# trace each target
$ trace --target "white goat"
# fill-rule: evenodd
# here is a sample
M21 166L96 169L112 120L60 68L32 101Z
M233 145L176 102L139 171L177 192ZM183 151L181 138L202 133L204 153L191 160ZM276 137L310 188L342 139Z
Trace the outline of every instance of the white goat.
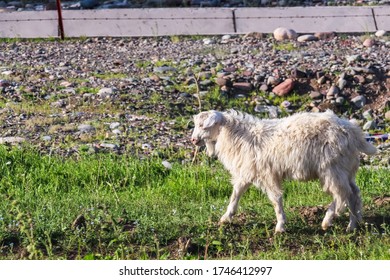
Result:
M275 232L284 232L286 219L282 203L282 179L292 179L304 181L319 179L324 191L333 196L333 201L330 205L321 225L324 230L331 226L334 216L340 214L347 204L350 210L350 219L347 230L354 230L362 218L361 211L362 205L359 188L354 181L359 164L359 153L372 154L376 153L376 148L365 140L361 129L347 120L340 119L332 112L328 111L324 113L300 113L281 119L261 119L232 110L226 112L210 111L202 112L194 116L195 127L193 132L191 141L198 146L206 145L209 157L215 155L231 173L232 177L233 190L226 213L220 219L221 223L230 222L237 209L240 197L248 188L252 184L260 188L267 194L275 209L277 221Z

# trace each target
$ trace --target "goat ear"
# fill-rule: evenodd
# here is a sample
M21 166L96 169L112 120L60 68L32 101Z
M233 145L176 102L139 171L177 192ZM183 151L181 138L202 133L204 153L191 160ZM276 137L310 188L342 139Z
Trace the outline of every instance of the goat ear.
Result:
M203 122L203 128L209 128L217 124L221 123L223 117L221 113L216 111L212 111L209 115L207 119Z

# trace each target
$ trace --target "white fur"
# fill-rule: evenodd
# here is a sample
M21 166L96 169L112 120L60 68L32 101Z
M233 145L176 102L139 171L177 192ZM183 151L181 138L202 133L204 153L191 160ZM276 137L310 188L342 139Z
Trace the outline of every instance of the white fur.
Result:
M347 120L340 119L331 112L319 113L301 113L282 119L259 119L250 115L231 110L226 112L206 111L194 116L195 127L192 136L192 142L196 145L206 145L208 154L216 156L230 172L232 176L233 190L226 213L221 217L220 223L230 222L237 209L240 197L248 188L252 184L262 189L268 196L274 207L277 219L276 232L284 232L286 221L282 203L282 180L287 179L293 179L303 181L319 179L324 191L332 195L333 199L322 223L322 228L327 229L332 223L334 216L340 214L347 204L350 210L350 220L347 230L353 230L362 219L361 214L362 203L359 189L355 183L355 177L359 164L359 153L374 154L377 149L365 141L361 129Z

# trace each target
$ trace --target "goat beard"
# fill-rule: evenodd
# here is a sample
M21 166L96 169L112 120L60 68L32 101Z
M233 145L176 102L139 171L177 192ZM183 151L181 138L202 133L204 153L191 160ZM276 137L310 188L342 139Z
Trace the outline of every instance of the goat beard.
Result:
M205 143L206 147L206 151L209 157L211 157L215 156L215 146L216 142L212 141L206 141Z

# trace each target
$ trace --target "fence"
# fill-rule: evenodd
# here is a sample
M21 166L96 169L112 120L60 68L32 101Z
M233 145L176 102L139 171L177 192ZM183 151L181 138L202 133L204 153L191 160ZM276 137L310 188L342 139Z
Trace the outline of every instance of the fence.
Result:
M275 28L282 26L291 28L300 33L307 33L325 31L331 31L343 33L370 32L378 30L390 30L390 7L386 6L370 7L301 7L279 8L176 8L83 10L62 10L63 24L66 37L78 37L82 36L95 37L106 36L117 37L140 36L189 35L242 34L252 32L272 33ZM27 11L23 12L16 12L0 13L0 37L5 38L19 37L24 38L43 38L59 36L58 31L58 24L57 11Z

